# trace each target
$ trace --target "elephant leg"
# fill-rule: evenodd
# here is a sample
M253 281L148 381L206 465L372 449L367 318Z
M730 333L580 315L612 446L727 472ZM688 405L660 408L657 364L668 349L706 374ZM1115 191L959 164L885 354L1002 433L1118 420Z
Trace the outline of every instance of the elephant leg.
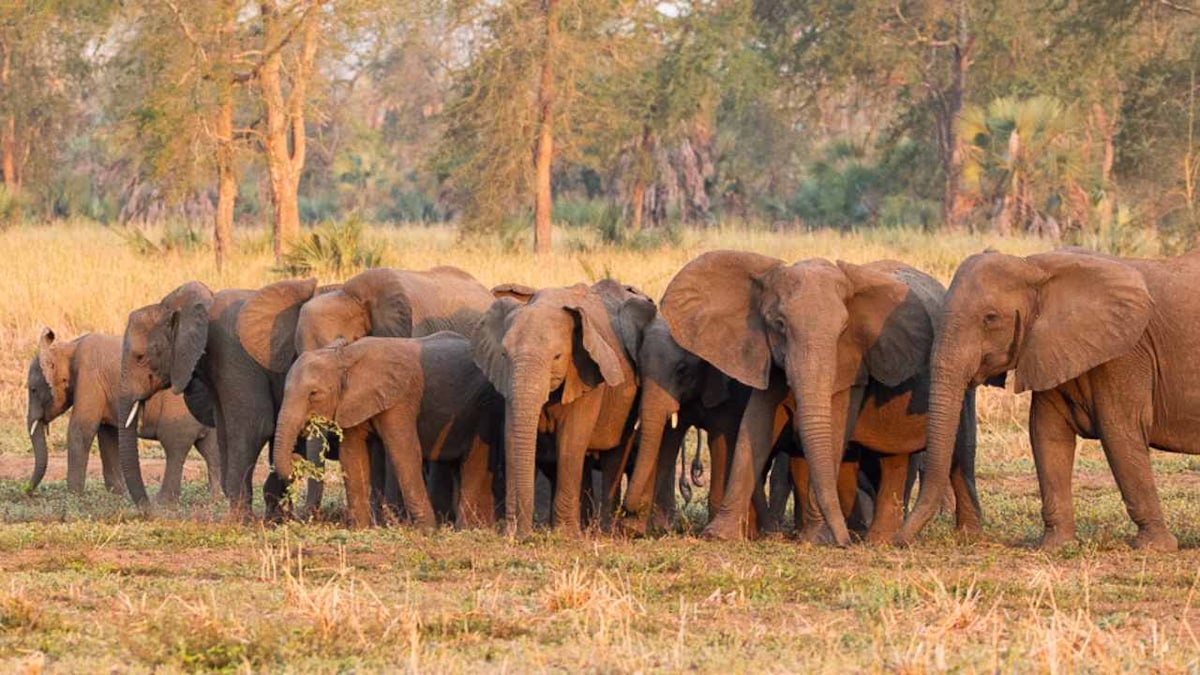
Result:
M808 466L806 460L802 457L790 457L789 462L789 470L791 477L791 485L793 493L793 516L796 533L803 534L806 523L812 521L813 517L812 510L807 498L808 488Z
M372 469L366 431L359 427L345 429L339 450L339 456L347 502L347 512L350 527L356 529L366 528L373 524L373 514L371 492Z
M710 521L714 518L723 500L727 485L730 465L732 457L731 450L732 441L736 442L737 433L736 429L731 431L725 430L708 434L708 440L710 459L709 495L708 502L708 516Z
M320 512L324 489L324 481L318 478L308 478L306 486L305 509L306 517L314 516ZM323 437L308 439L305 444L307 460L314 465L323 469L325 465L325 459L322 454L327 440Z
M857 478L859 465L858 461L843 461L840 466L838 477L838 495L843 517L847 519L853 509L857 491Z
M782 532L782 524L790 494L789 457L784 452L777 452L771 464L767 479L769 490L767 497L767 517L760 524L761 531L766 534Z
M554 520L556 528L568 536L578 536L580 532L580 488L582 479L592 477L584 475L584 466L590 438L598 419L605 389L599 388L590 391L575 400L561 421L555 437L557 454L557 491L554 498Z
M69 423L67 436L68 450L67 460L68 464L68 474L67 479L69 491L77 495L83 495L90 451L99 427L98 423L77 420L78 416L73 414Z
M420 438L415 424L394 424L386 423L377 426L389 459L397 478L400 490L404 496L404 502L409 514L419 528L427 530L435 529L437 525L437 518L425 484Z
M224 453L226 460L225 491L231 506L231 515L236 518L245 520L253 515L252 505L253 487L252 483L254 469L260 452L267 439L239 425L228 429L225 435L228 443ZM231 419L226 414L225 419Z
M493 493L494 475L490 467L489 458L493 449L483 438L477 437L472 441L471 448L459 469L460 477L459 503L457 509L457 523L459 528L483 528L495 526L496 521L496 507Z
M283 479L273 470L268 473L263 486L264 514L265 519L270 522L281 522L291 515L293 507L287 495L290 482ZM273 458L277 452L291 452L303 455L305 451L305 439L301 438L296 441L295 447L290 449L281 449L273 447L273 439L271 439L272 446L270 450Z
M1169 552L1178 550L1178 542L1166 525L1153 475L1149 452L1149 424L1146 420L1152 407L1148 398L1143 407L1138 405L1139 401L1120 400L1124 397L1110 390L1097 392L1097 414L1102 446L1129 516L1137 526L1138 532L1131 545L1137 549ZM1145 410L1144 416L1137 413Z
M104 482L107 489L111 492L118 494L124 494L126 490L124 479L119 460L119 453L118 430L114 427L102 424L97 430L97 438L101 459Z
M620 503L622 480L628 456L625 449L619 448L600 453L598 460L601 477L601 487L599 505L599 521L602 531L607 532L611 531L616 509ZM628 445L633 443L632 434L627 441Z
M754 391L751 395L739 429L727 489L716 516L705 529L704 534L708 538L734 540L746 538L749 525L749 509L755 488L769 458L780 428L786 423L786 415L780 406L787 394L787 388L784 384L773 382L766 391Z
M978 536L982 530L982 512L975 480L975 466L977 442L975 403L975 389L970 389L965 396L952 459L951 476L952 487L955 497L956 521L956 529L963 537L970 538ZM907 503L909 486L906 484L905 503Z
M217 434L211 430L195 440L194 446L205 462L210 496L214 499L219 497L221 490L221 470Z
M160 439L166 460L163 477L159 490L155 498L156 503L161 505L178 503L181 495L182 474L187 453L190 449L190 443L171 436L164 435Z
M444 462L428 462L428 470L427 489L438 523L453 523L456 519L455 507L457 486L459 477L457 473L457 466Z
M665 432L656 465L653 502L647 523L647 530L656 533L674 530L678 521L678 508L676 500L675 479L675 464L681 452L686 456L686 430L681 424L679 428L669 429ZM681 480L688 480L685 475Z
M1036 391L1032 397L1030 417L1030 438L1042 501L1042 513L1045 529L1040 545L1043 549L1054 550L1075 539L1076 534L1072 493L1072 477L1076 448L1076 434L1067 420L1055 407L1050 395Z
M902 524L904 515L903 498L904 483L907 477L910 455L906 454L880 456L881 475L879 488L876 493L874 517L864 540L871 544L884 544L890 542Z

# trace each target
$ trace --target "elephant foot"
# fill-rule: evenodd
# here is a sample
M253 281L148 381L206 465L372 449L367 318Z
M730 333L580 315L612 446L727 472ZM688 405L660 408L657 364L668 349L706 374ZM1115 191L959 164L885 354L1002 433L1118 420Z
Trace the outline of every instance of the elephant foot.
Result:
M1179 550L1177 538L1163 526L1159 525L1155 527L1140 528L1132 543L1133 549L1161 552L1174 552Z
M641 538L646 536L649 528L648 522L646 518L634 516L627 516L618 520L614 525L613 532L615 535L627 538Z
M180 495L177 493L165 493L160 491L155 497L154 500L155 505L161 507L178 506L180 499Z
M708 524L701 533L701 537L708 540L719 541L741 541L746 538L743 528L739 526L736 518L721 518L719 517Z
M955 534L956 540L962 543L972 543L978 541L982 535L982 528L978 522L973 522L968 524L963 524L956 526Z
M892 543L897 535L896 531L888 531L872 529L869 528L862 540L870 546L885 546Z
M832 532L823 523L816 525L807 525L798 532L796 537L800 542L816 545L824 545L833 543L833 539Z
M1046 552L1054 553L1060 550L1067 545L1075 542L1074 528L1047 528L1038 544L1038 548Z

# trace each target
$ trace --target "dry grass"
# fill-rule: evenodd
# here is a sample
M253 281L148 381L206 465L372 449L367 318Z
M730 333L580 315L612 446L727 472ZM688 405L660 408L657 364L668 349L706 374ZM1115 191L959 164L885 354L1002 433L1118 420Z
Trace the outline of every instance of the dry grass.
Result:
M21 428L24 367L41 324L50 324L69 336L85 330L119 331L128 309L153 301L186 279L199 278L215 287L259 285L272 279L265 239L246 233L236 265L220 278L204 252L143 259L101 228L79 225L0 232L0 247L30 264L13 266L0 282L0 672L69 672L106 670L339 672L344 671L790 671L844 672L1197 670L1200 666L1196 602L1200 568L1196 463L1186 457L1154 456L1163 503L1186 551L1168 556L1134 553L1125 542L1133 531L1098 447L1083 443L1077 464L1076 505L1083 543L1051 557L1028 548L1039 533L1039 504L1024 426L1028 399L993 390L983 394L979 472L987 521L982 542L958 545L943 518L910 550L813 548L782 540L720 545L678 535L652 541L626 541L591 535L577 542L546 534L518 545L489 532L416 533L403 528L351 533L328 523L291 524L273 529L225 523L196 479L185 485L184 507L146 522L120 498L105 494L95 473L83 498L71 497L57 479L33 497L20 490L31 461ZM452 232L439 229L373 229L384 242L389 265L420 268L448 262L462 266L488 284L512 280L538 285L590 280L609 273L658 295L679 265L705 249L745 247L783 257L902 258L947 280L959 259L996 241L886 231L853 236L722 231L689 233L678 250L634 251L597 248L579 233L568 233L550 261L457 242ZM997 247L1019 252L1045 248L1040 241L1001 241ZM61 462L61 426L56 424L54 462Z

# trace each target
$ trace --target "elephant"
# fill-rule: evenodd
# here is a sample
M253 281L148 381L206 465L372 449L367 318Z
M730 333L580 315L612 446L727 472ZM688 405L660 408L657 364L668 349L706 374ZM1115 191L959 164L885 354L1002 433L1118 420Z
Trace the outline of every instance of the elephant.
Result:
M710 538L735 539L744 537L754 477L762 474L774 438L785 423L777 408L793 403L792 424L807 461L809 497L804 500L813 517L806 519L802 539L845 546L851 543L838 490L839 463L849 441L893 457L884 468L885 492L892 492L907 476L907 456L924 448L929 382L929 353L944 289L933 278L899 262L884 261L861 265L812 258L789 265L778 259L750 252L713 251L690 261L670 282L662 300L662 314L679 344L753 390L739 429L729 483L718 513L704 532ZM981 516L974 486L974 435L964 433L955 446L953 469L957 473L959 529L977 532ZM886 542L903 519L902 503L878 503L867 541ZM974 429L974 398L961 402L962 429Z
M469 336L474 332L480 319L495 299L491 292L467 272L452 266L438 266L425 271L414 271L377 268L360 273L342 284L323 288L295 312L291 303L290 281L266 286L248 299L237 318L237 333L242 347L260 367L276 376L284 377L299 354L333 344L337 340L352 342L365 336L386 337L419 337L446 330ZM377 497L396 481L384 481L389 466L383 459L382 448L373 436L367 444L372 448L372 481ZM453 493L454 471L438 462L430 465L430 480L441 487L433 491L435 498ZM449 506L439 503L438 513L445 512ZM397 502L399 496L393 494L388 501ZM315 485L310 484L310 505Z
M67 470L68 489L77 495L83 492L89 453L94 439L98 438L105 485L111 492L124 493L125 487L118 456L118 403L116 395L120 372L121 338L92 332L67 342L56 340L55 332L46 327L40 336L38 352L29 365L27 419L35 456L35 465L29 488L30 493L38 487L46 471L48 459L46 431L50 423L69 410ZM162 391L149 400L137 434L140 438L160 441L166 455L166 468L157 499L160 503L173 503L179 500L184 461L190 449L195 447L206 463L210 490L215 496L220 490L220 466L215 431L200 423L188 411L181 396Z
M343 430L342 461L346 469L346 489L351 525L358 528L370 524L368 475L361 468L366 449L361 444L368 431L379 436L396 471L410 516L423 528L434 528L436 520L422 473L422 461L457 464L462 470L457 511L460 527L484 527L495 523L492 458L497 449L504 408L503 400L474 363L469 339L444 330L425 337L411 339L366 337L349 344L337 340L333 346L304 352L289 371L276 429L275 448L293 447L310 417L316 415L335 421ZM293 472L291 454L282 451L275 458L275 469L286 481Z
M537 438L539 431L553 434L556 459L557 486L554 502L555 527L570 537L580 533L580 491L586 453L597 452L608 459L604 451L627 450L633 424L631 416L638 388L633 357L638 351L644 330L657 313L654 302L637 290L609 279L590 285L538 289L524 304L514 297L498 297L484 316L472 340L475 361L505 401L505 514L509 536L525 537L532 531ZM606 488L604 497L613 496Z
M214 293L198 281L179 286L159 302L130 312L122 346L119 392L119 443L122 470L133 501L145 509L147 499L139 465L134 426L141 412L141 403L157 392L168 388L183 396L188 407L199 420L215 425L223 466L223 488L235 512L246 516L250 514L253 470L263 446L273 439L277 408L283 393L284 375L261 367L242 346L239 334L239 314L258 291L232 288ZM301 306L318 292L315 279L285 281L270 285L279 325L293 324ZM267 517L278 519L285 485L274 472L269 475L263 489ZM270 335L275 329L274 324L256 327Z
M1003 385L1008 372L1013 372L1016 392L1031 391L1029 433L1042 500L1043 533L1039 546L1053 551L1076 538L1072 494L1072 477L1077 437L1099 439L1137 534L1132 543L1135 548L1168 551L1177 549L1178 542L1165 523L1150 464L1149 448L1186 453L1200 453L1200 420L1194 413L1200 406L1200 363L1193 343L1200 325L1200 305L1193 293L1200 281L1200 256L1193 254L1156 260L1121 258L1075 249L1066 249L1023 257L988 251L968 257L957 270L947 293L940 331L933 346L926 477L912 512L897 537L897 543L909 544L938 509L949 477L948 458L958 422L953 413L965 391L979 384Z

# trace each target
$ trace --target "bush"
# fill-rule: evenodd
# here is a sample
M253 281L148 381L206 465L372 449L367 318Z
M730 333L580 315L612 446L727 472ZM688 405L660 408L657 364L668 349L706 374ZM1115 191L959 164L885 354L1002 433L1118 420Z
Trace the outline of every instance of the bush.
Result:
M329 222L315 227L289 246L275 272L284 277L296 277L316 274L341 278L366 269L381 266L384 249L379 242L370 241L365 232L365 225L358 217L352 217L340 222Z
M199 251L207 247L207 239L202 229L189 222L173 221L166 224L157 240L152 239L141 229L127 227L114 230L136 254L146 256L158 256L170 253Z

